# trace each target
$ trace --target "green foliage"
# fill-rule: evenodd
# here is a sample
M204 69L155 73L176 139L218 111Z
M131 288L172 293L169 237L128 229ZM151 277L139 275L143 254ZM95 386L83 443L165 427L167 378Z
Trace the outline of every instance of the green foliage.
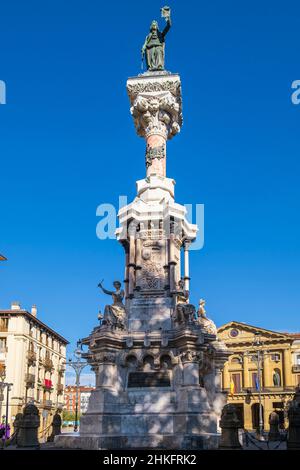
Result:
M74 412L66 411L68 410L63 410L62 415L62 421L75 421L75 414ZM80 414L78 414L78 421L80 418Z

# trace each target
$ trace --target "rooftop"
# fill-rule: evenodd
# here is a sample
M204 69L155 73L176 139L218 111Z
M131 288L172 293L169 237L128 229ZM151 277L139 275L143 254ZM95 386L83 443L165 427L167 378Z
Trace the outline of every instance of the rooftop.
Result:
M20 308L13 308L15 309L5 310L0 310L0 316L9 316L7 317L16 316L20 316L20 315L25 317L32 323L37 325L42 329L46 331L50 334L55 337L65 345L69 344L69 341L67 340L62 336L43 322L40 320L38 318L28 311Z

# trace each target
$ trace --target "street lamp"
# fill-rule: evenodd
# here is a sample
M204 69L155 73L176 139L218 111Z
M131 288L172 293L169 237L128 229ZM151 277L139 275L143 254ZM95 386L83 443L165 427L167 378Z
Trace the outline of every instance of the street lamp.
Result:
M3 391L5 386L4 384L5 376L6 378L5 368L2 368L0 371L0 378L1 382L0 387L0 420L2 417L2 404L4 399L4 395Z
M9 393L13 385L12 383L4 382L6 375L5 369L3 368L0 373L1 384L0 389L0 401L1 405L0 410L0 417L1 415L2 408L2 404L4 397L3 391L6 386L6 404L5 425L5 433L4 438L5 442L7 438L8 424L8 417L9 397Z
M77 343L77 348L74 352L74 357L75 355L76 360L71 361L73 360L69 357L68 365L72 367L74 369L76 376L76 389L75 410L75 419L74 432L78 432L78 400L79 396L80 376L83 369L83 368L87 366L87 362L81 361L82 351L78 347L79 344L81 344L79 340Z
M262 383L261 372L264 360L267 355L271 355L272 353L268 351L264 351L262 348L263 344L259 332L255 332L252 347L256 352L249 351L245 353L248 357L249 356L254 359L257 364L257 382L256 387L258 391L259 405L259 426L258 433L260 437L262 437L264 428L263 418L262 397L262 389L261 385Z
M259 436L263 436L263 417L262 406L261 385L261 363L263 358L263 354L261 350L262 343L261 340L260 335L257 331L255 334L255 338L253 344L257 351L256 355L257 367L258 392L259 394Z

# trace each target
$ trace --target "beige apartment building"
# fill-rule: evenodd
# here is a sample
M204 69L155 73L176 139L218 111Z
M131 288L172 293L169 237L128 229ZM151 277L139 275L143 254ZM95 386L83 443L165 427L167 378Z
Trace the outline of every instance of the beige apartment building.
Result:
M10 310L0 310L0 371L5 370L5 382L13 384L9 395L8 420L12 426L16 414L21 411L26 403L32 402L39 408L41 421L40 438L44 437L52 421L52 417L57 409L62 409L64 405L64 396L66 349L68 341L40 320L37 316L37 309L34 305L30 312L22 309L18 303L13 303ZM0 400L0 417L4 416L6 412L6 388Z

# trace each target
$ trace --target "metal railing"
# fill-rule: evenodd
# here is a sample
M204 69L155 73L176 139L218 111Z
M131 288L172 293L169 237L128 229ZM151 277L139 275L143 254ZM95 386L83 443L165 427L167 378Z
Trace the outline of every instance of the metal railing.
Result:
M53 361L51 359L47 358L46 357L43 361L43 366L44 364L45 369L50 370L54 368Z
M43 400L42 405L43 408L46 409L51 409L52 407L52 401L50 400Z
M268 387L261 387L261 393L269 393L288 392L294 392L296 387L294 386L272 386ZM259 390L256 389L256 387L249 387L245 388L240 388L240 390L235 390L233 394L252 394L259 393ZM223 388L222 391L225 392L230 393L230 389L228 388Z
M35 362L36 360L36 353L34 351L30 350L27 353L27 358L29 362Z
M28 384L34 384L35 382L35 375L30 373L27 373L25 376L25 382Z

